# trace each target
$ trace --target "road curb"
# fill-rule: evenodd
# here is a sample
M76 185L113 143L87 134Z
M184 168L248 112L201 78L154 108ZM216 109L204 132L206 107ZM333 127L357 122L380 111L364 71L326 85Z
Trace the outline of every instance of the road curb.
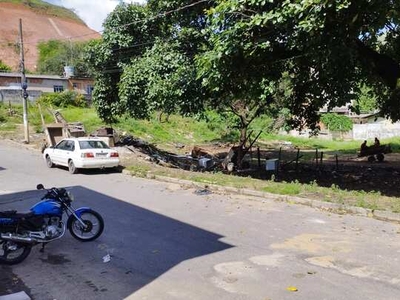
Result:
M305 198L285 195L279 195L266 192L262 192L249 189L228 187L210 184L200 183L192 181L157 175L148 175L147 178L150 179L173 183L198 188L206 188L212 191L224 193L230 193L250 196L293 204L298 204L338 214L352 214L372 218L383 221L396 223L400 223L400 214L391 212L368 209L360 207L351 206ZM133 176L130 171L123 170L123 174L125 174Z

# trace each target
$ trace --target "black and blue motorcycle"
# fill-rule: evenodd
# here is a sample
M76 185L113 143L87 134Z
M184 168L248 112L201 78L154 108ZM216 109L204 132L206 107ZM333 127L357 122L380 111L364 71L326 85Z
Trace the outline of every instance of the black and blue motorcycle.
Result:
M12 265L22 262L30 254L32 246L42 243L42 251L46 244L62 237L68 229L73 237L81 241L90 241L94 240L100 236L104 229L104 223L103 219L99 213L87 207L83 207L76 209L72 206L73 196L70 192L63 188L53 188L47 189L41 201L36 204L26 213L20 213L14 210L0 212L0 264ZM44 185L40 184L36 186L38 190L45 190ZM66 223L63 222L63 214L66 214Z

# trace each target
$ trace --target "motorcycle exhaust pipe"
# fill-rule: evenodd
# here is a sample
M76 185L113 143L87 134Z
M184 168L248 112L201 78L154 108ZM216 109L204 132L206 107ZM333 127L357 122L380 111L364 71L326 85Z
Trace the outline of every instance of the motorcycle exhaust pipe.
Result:
M32 244L36 242L35 240L29 237L25 237L17 236L10 234L1 234L0 239L17 242L27 243Z

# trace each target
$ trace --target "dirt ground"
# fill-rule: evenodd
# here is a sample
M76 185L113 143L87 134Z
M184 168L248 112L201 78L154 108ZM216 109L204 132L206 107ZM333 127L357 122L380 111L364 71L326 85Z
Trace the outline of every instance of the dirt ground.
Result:
M25 55L25 65L28 70L35 71L37 63L38 55L37 44L42 41L46 41L51 39L69 41L67 40L78 41L83 41L91 39L99 38L100 34L91 29L84 24L74 21L53 16L45 15L36 12L21 4L9 3L0 3L0 34L2 42L0 45L0 59L15 70L19 69L20 56L18 51L16 51L15 44L18 39L19 19L22 19L23 27L23 32Z
M334 155L325 154L321 165L320 159L316 165L315 159L308 155L309 159L302 159L296 167L295 159L298 151L290 147L281 148L281 156L280 167L277 173L267 172L265 168L266 159L279 158L279 147L275 149L260 149L260 167L259 169L256 148L251 155L252 161L252 170L247 169L236 174L240 176L250 176L263 179L270 179L273 173L277 181L308 183L315 182L320 186L329 187L335 185L341 189L361 191L375 191L390 197L400 197L400 153L388 153L382 162L368 162L367 157L359 157L355 154L339 155L337 161ZM145 143L134 146L121 145L117 147L120 154L121 164L126 167L137 162L166 167L171 166L176 168L177 164L165 163L164 156L181 157L189 156L194 145L170 145L168 151L159 149L155 146ZM225 157L232 145L215 143L208 145L200 145L201 149L215 157L221 159ZM44 139L44 134L33 134L29 145L39 151ZM22 143L22 135L5 138L10 138L17 142ZM307 152L300 150L300 154Z
M337 162L335 155L326 153L322 162L319 159L317 165L312 155L308 154L309 159L301 159L297 166L294 161L297 154L297 150L289 147L281 150L280 157L281 155L280 167L277 173L265 170L266 159L273 159L279 157L279 147L276 149L260 149L260 168L258 168L258 155L256 149L249 156L252 160L252 170L246 170L236 173L238 176L250 176L263 179L270 179L273 173L277 181L308 183L315 182L319 185L325 187L331 187L333 184L341 189L361 191L362 190L368 192L373 191L380 192L382 195L392 197L400 197L400 153L388 153L382 162L375 161L370 163L367 157L358 157L357 154L338 155ZM155 163L147 151L142 151L142 147L125 146L125 148L119 148L122 155L122 160L127 160L128 164L133 162L137 159L151 163ZM215 143L211 145L200 145L201 149L217 158L221 159L225 157L232 145ZM192 145L176 148L177 152L181 153L190 154L193 147ZM307 151L300 150L300 156ZM174 152L172 148L169 152Z

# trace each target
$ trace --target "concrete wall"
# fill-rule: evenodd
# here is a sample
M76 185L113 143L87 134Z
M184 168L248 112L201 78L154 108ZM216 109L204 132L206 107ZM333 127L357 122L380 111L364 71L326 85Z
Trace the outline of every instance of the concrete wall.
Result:
M22 90L18 89L0 89L0 103L7 104L11 102L13 104L22 104L22 99L23 101L22 94ZM42 93L41 91L35 90L28 90L28 100L34 102Z
M326 130L321 131L317 138L321 139L330 140L334 139L349 140L374 140L375 136L381 139L396 137L400 137L400 122L395 123L391 123L391 121L383 119L380 119L377 123L353 124L353 130L346 132L337 132ZM310 136L306 130L299 133L299 132L294 130L289 132L289 135L298 137L302 137L309 138ZM280 134L287 134L283 130Z
M389 121L385 122L376 123L358 124L353 124L353 140L373 140L376 136L380 139L396 137L400 136L400 122L392 123Z
M43 93L54 93L54 86L62 86L64 91L68 90L72 91L73 90L85 96L85 97L90 103L91 99L91 93L93 88L94 82L91 78L68 78L52 75L39 75L27 74L26 76L28 87L27 91L30 101L34 101ZM16 103L22 103L21 86L21 75L14 73L0 73L0 102L9 103L7 102Z

